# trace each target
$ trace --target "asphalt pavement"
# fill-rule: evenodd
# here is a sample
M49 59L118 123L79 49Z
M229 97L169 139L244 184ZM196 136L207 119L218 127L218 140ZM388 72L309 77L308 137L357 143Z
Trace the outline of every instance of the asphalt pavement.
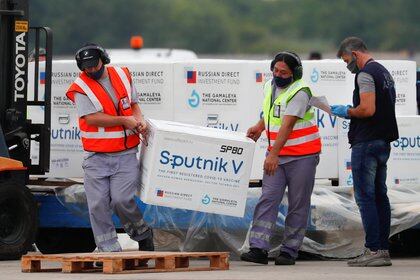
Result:
M213 280L218 279L247 279L251 280L286 279L323 280L367 279L372 280L399 279L416 280L420 279L420 258L406 258L404 259L393 259L393 265L389 267L367 268L360 268L348 267L345 261L298 261L296 265L292 266L275 266L273 262L268 265L259 265L236 261L230 261L230 270L224 271L203 271L181 272L151 273L117 274L111 275L98 272L90 273L85 273L67 274L59 272L23 273L21 271L20 261L0 261L0 280L37 280L41 279L56 280L73 279L82 280L99 279L103 280L114 279L122 280L137 279L157 279L161 280L170 279ZM202 265L207 265L204 260L199 260L190 262L191 266ZM60 265L52 263L45 267L57 267Z

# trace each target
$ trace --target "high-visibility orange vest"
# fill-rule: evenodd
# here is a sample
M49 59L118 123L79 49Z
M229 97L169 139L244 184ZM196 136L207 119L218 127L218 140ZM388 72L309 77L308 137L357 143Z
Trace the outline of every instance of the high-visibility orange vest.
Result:
M315 118L314 111L311 106L302 119L298 119L293 128L285 144L278 154L281 156L300 156L318 153L321 151L321 141L318 128L315 122ZM304 88L312 97L312 94L308 86L300 79L291 84L284 93L280 94L273 103L272 98L272 88L271 81L267 82L264 87L264 93L265 95L263 109L265 128L269 142L268 150L272 149L282 123L288 102L292 99L295 94Z
M118 108L116 108L111 98L99 82L89 77L84 71L79 76L69 88L65 94L73 103L75 93L80 93L86 95L90 100L98 111L113 116L132 116L131 101L131 76L127 68L115 67L106 67L111 84L118 100ZM81 132L81 137L84 150L92 152L109 153L123 151L138 146L140 140L138 134L121 126L105 127L100 127L88 125L84 117L78 119Z

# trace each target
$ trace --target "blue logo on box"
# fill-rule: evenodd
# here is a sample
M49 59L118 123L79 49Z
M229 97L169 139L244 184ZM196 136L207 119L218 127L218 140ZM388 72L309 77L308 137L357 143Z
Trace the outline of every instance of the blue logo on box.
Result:
M315 69L317 68L314 68L311 75L311 80L314 84L315 83L318 81L319 77L319 72Z
M210 199L209 195L206 194L202 199L202 203L205 205L208 205L211 201L211 197Z
M349 174L349 175L346 182L348 186L354 185L353 184L353 179L352 174Z
M195 108L199 106L200 101L200 97L197 91L194 89L191 94L190 98L188 100L188 104L193 108Z

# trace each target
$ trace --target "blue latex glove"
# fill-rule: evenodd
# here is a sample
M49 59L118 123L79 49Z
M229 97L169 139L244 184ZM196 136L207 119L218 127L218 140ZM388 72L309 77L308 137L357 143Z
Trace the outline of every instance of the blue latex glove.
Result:
M348 114L348 109L351 108L351 105L334 105L330 106L332 114L341 118L350 119L349 115Z

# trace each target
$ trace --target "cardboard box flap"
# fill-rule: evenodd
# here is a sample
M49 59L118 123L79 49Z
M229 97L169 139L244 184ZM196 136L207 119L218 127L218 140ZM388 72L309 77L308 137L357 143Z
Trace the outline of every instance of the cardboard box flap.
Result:
M224 131L222 135L219 129L201 126L169 121L152 119L148 119L149 124L157 128L162 131L181 133L189 134L198 136L209 137L220 139L225 139L237 141L241 141L250 143L254 143L254 141L246 136L245 133L232 131Z

